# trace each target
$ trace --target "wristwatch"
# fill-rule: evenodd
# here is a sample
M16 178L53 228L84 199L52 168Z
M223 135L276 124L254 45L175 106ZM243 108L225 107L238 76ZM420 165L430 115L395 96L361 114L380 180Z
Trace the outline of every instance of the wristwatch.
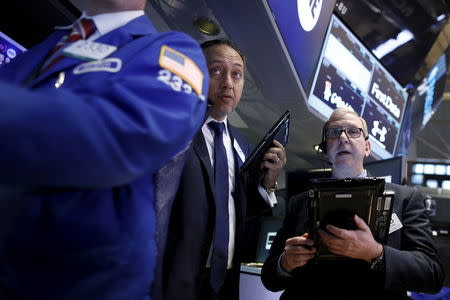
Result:
M370 269L373 270L379 270L383 264L384 262L384 247L380 255L380 256L377 257L373 259L372 260L370 265Z
M277 188L277 184L278 185L276 181L275 184L272 188L265 188L266 192L268 193L275 192Z

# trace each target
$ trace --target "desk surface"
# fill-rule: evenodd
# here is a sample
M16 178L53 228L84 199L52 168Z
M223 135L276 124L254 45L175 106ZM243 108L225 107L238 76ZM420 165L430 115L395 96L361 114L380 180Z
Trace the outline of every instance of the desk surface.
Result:
M262 284L260 276L261 272L261 268L257 265L249 264L241 264L240 289L240 299L251 300L278 300L283 292L272 292L266 289Z
M260 277L261 273L262 263L242 263L240 269L241 273L246 273L250 274L259 275Z

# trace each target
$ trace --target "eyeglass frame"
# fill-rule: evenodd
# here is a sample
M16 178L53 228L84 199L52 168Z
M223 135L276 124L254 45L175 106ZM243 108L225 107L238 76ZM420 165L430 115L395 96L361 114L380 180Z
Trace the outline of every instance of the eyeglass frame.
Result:
M338 139L342 134L343 131L346 134L347 138L359 138L364 131L363 128L355 127L348 127L344 128L336 127L327 127L324 132L324 135L326 139ZM339 130L340 131L338 135L335 137L328 137L327 131L331 128L334 128ZM359 135L357 136L350 136L347 131L347 130L351 129L358 129L359 131ZM368 140L368 136L364 136L365 140Z

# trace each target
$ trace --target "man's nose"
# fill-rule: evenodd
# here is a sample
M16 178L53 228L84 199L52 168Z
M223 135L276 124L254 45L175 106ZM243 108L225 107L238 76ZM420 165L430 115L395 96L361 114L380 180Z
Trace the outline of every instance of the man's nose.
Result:
M223 87L228 89L233 87L233 84L232 75L228 73L225 73L223 76L222 81Z
M347 134L345 130L342 130L342 131L338 138L340 142L348 142L348 138L349 139Z

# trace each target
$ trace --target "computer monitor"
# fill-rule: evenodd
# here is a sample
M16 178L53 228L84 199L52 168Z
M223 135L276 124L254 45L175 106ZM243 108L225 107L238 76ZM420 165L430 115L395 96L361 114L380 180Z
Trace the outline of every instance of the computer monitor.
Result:
M394 156L402 122L407 100L407 94L403 88L383 66L378 60L335 15L333 15L325 39L323 47L307 102L311 111L321 119L327 120L335 108L346 108L354 111L363 117L367 122L369 133L369 138L372 143L372 154L378 159L388 159Z
M417 132L424 128L438 107L442 100L447 78L447 67L448 65L445 52L439 58L435 65L430 70L427 75L418 86L414 94L412 101L411 115L413 132Z
M427 200L426 204L429 215L430 222L437 224L445 224L450 225L450 198L434 196L434 195Z
M262 222L261 228L258 241L256 257L256 262L264 263L268 256L270 249L275 237L277 232L282 226L283 221L283 217L265 217Z
M0 66L1 66L8 63L14 59L20 54L26 51L26 49L18 43L8 36L0 31Z
M406 163L403 156L400 156L389 159L375 161L367 163L364 166L368 172L369 176L378 177L383 177L387 183L388 182L399 184L403 184L406 179Z

